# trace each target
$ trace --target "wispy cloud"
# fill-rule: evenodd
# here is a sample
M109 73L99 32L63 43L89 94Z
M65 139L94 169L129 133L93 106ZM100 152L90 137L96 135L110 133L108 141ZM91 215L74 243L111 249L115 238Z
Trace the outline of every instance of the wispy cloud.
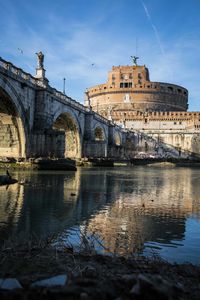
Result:
M163 56L164 54L165 56L165 52L162 44L161 41L159 34L159 33L156 26L153 24L151 16L147 7L145 3L141 0L140 1L143 7L147 18L153 30L158 44L161 52Z
M164 40L165 50L161 42L157 28L152 21L151 14L144 2L140 0L139 7L141 12L141 2L145 15L142 10L143 18L147 18L155 35L157 43L152 43L152 38L145 28L141 28L139 33L137 26L132 26L131 30L132 40L130 34L126 36L123 31L119 32L121 28L117 27L117 30L113 33L112 28L101 26L101 22L104 22L104 18L100 16L96 24L94 19L90 20L86 18L84 20L76 19L66 20L53 13L45 14L45 26L38 30L38 26L33 26L29 22L21 24L21 20L17 18L13 9L11 9L11 17L9 22L3 27L3 31L0 40L0 56L13 62L13 63L34 75L37 60L35 53L41 50L45 55L44 63L46 70L46 75L53 87L62 90L63 78L66 77L66 86L68 95L82 102L84 97L84 91L87 87L106 82L107 78L107 73L112 67L112 65L126 65L131 63L130 57L135 46L135 37L140 35L140 64L146 64L150 72L150 77L152 81L158 81L169 82L181 85L189 89L190 95L190 109L195 110L195 106L199 107L199 68L195 52L200 52L200 43L198 38L193 35L184 33L173 40L171 39ZM17 49L19 48L23 50L23 54Z

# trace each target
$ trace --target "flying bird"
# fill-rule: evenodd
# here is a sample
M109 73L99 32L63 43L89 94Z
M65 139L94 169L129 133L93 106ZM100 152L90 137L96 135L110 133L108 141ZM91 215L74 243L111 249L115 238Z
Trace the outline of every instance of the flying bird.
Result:
M18 51L22 54L23 54L23 50L20 48L18 48Z

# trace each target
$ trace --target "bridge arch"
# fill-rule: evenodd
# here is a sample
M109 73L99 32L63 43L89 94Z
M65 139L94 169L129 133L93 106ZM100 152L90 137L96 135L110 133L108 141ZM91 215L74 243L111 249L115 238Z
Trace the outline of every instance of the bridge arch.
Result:
M28 133L29 132L28 125L29 123L26 117L25 109L19 96L12 84L4 77L2 75L0 78L0 148L2 157L12 157L16 158L23 157L27 157L29 152Z
M81 157L82 149L82 133L80 125L77 116L72 111L68 110L67 110L63 112L57 112L54 117L53 128L55 130L59 131L63 131L65 134L65 138L64 147L63 151L64 157L73 158L79 158Z

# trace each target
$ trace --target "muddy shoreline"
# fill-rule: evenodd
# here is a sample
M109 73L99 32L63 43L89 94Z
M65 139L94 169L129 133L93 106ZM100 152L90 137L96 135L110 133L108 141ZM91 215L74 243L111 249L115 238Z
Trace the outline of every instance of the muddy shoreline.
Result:
M6 248L1 250L0 257L0 278L15 278L20 282L22 289L10 291L0 290L0 295L1 299L32 299L37 296L40 299L126 299L199 299L200 293L200 266L196 266L189 264L172 264L155 257L149 259L137 256L127 257L101 255L94 253L73 253L73 249L68 247L60 250L50 247L33 247L29 249L19 249ZM39 280L50 278L62 274L67 274L67 281L65 285L61 287L48 287L32 288L30 285Z
M136 159L122 160L122 161L107 159L109 160L97 160L99 159L94 160L80 161L75 162L75 161L67 159L41 159L43 160L38 159L34 160L17 162L18 161L0 161L0 170L58 170L75 171L77 170L76 166L85 167L91 166L102 167L117 167L126 165L127 166L151 166L151 167L170 165L174 167L185 167L200 168L200 160L198 159L171 158L134 158Z

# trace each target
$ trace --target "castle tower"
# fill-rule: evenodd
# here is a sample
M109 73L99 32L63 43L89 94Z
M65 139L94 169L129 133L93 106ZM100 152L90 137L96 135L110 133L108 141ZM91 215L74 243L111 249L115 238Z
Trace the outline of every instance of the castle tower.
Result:
M106 83L97 85L87 89L87 98L93 110L96 111L107 118L110 112L131 111L138 112L167 111L187 111L188 105L188 93L187 89L177 85L167 83L155 82L150 81L148 68L145 66L138 66L137 64L132 66L113 66L111 71L108 72L108 79Z

